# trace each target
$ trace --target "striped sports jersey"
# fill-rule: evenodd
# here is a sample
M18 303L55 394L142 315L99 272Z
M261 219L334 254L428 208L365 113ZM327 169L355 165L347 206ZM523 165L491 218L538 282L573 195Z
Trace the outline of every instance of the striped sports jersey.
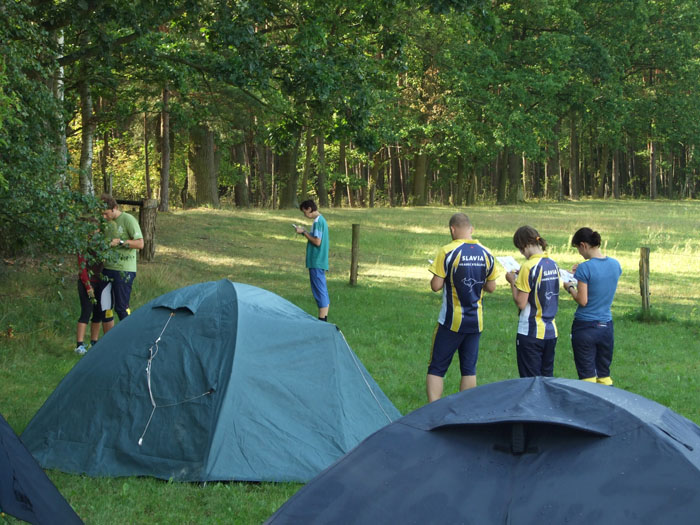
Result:
M458 239L443 247L439 250L429 270L435 275L444 279L442 307L437 322L453 332L472 333L483 331L482 302L483 288L487 280L494 280L498 277L494 264L494 258L490 252L475 240Z
M540 339L549 339L556 338L558 334L554 318L558 309L558 298L560 286L560 278L558 265L546 253L540 254L533 254L521 267L515 283L517 289L529 294L528 301L525 307L520 313L518 329L518 333Z

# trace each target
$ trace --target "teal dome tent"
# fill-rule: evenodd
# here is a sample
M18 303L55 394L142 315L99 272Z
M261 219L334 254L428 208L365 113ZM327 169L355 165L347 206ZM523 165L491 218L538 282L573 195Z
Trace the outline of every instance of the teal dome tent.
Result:
M95 476L120 476L143 475L183 481L231 480L278 481L307 481L374 432L400 416L346 342L337 326L319 321L273 293L252 286L223 280L189 286L163 295L140 308L113 329L67 375L30 422L21 438L42 467Z

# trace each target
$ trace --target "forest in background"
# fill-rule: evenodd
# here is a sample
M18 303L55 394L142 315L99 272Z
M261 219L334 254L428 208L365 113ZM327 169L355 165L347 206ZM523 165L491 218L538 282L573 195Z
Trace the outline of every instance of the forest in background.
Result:
M0 251L13 254L34 246L74 254L89 228L78 219L98 206L94 196L105 190L122 199L157 198L161 212L172 206L218 206L225 201L243 207L287 208L310 195L323 207L340 206L512 203L534 198L559 199L641 197L696 198L700 173L700 4L695 0L352 0L261 0L255 1L197 0L0 0Z

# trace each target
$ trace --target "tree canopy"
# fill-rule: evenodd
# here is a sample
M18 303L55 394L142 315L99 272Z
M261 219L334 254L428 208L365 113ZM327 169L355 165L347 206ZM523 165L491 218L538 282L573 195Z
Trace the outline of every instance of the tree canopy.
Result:
M224 199L241 206L287 207L310 195L326 206L420 205L433 202L461 205L483 200L506 204L528 198L639 197L696 198L699 175L700 4L690 0L633 0L576 2L569 0L434 0L424 3L407 0L261 0L253 2L176 0L143 2L90 0L34 1L3 0L0 8L0 247L4 252L35 246L60 251L77 250L85 237L79 218L97 210L95 195L105 190L125 199L158 198L162 206L217 205Z

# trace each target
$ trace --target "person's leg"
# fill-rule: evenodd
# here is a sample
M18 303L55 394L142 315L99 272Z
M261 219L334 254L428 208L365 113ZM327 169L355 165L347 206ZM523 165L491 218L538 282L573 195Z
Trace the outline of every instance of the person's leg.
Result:
M426 390L428 402L432 402L437 400L441 398L443 393L444 385L444 379L443 377L430 374L427 374L426 381Z
M545 339L543 342L543 346L541 370L541 375L544 377L553 377L553 372L555 356L555 350L557 342L557 337L552 339Z
M460 382L460 391L462 391L473 388L477 386L476 375L470 375L466 376L462 376Z
M480 332L468 334L460 334L462 338L458 346L459 354L461 378L460 383L460 392L477 386L476 375L476 365L478 358L478 352L479 346Z
M77 281L78 291L78 295L81 307L81 311L76 330L76 341L75 350L79 353L84 353L84 341L87 325L90 319L90 314L92 310L92 303L83 283L79 280ZM83 349L80 350L81 346Z
M613 382L610 376L610 366L613 358L614 338L614 334L613 321L606 323L599 323L597 330L598 334L596 356L595 360L597 373L597 382L603 384L611 386Z
M452 360L456 347L453 337L454 333L438 324L434 332L433 341L426 380L426 391L429 402L433 402L442 397L444 386L444 376Z
M516 339L517 361L519 374L521 378L528 377L533 377L541 375L542 365L543 345L541 340L521 334L517 334Z
M87 323L79 322L77 323L76 338L76 347L83 343L85 334L86 333Z
M596 353L595 332L590 322L574 320L571 332L571 339L574 358L576 368L579 379L591 382L596 382L595 355Z
M104 272L109 278L112 285L112 291L114 302L114 310L119 320L125 319L130 313L129 303L132 287L136 274L135 272L125 272L113 270L105 270Z
M318 317L320 320L327 321L330 301L327 286L325 270L317 268L309 268L309 272L312 294L316 302L319 309Z

